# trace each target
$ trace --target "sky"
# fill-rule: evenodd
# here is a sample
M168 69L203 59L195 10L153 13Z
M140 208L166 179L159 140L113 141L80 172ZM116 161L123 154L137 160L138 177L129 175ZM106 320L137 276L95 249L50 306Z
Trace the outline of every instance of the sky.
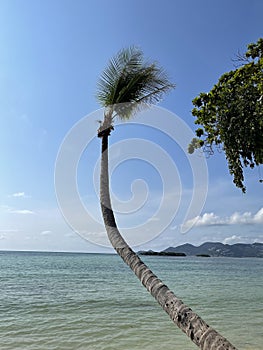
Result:
M158 106L141 113L130 122L122 123L118 121L110 139L111 188L117 221L125 237L136 250L145 249L160 250L188 242L197 245L207 241L218 241L229 244L263 242L263 186L259 181L263 175L263 167L246 171L247 194L234 187L223 152L216 154L205 160L200 153L190 159L185 147L195 127L191 101L201 92L208 92L224 72L234 69L233 59L238 52L245 52L247 44L257 41L263 35L262 26L263 1L259 0L244 1L174 0L95 1L73 0L40 1L30 0L0 0L0 115L1 119L0 140L1 167L0 180L0 250L34 250L53 251L112 252L105 234L100 213L98 191L100 140L96 137L97 121L104 115L95 97L99 77L111 57L124 47L135 46L140 48L147 59L158 62L166 71L177 87L166 96Z

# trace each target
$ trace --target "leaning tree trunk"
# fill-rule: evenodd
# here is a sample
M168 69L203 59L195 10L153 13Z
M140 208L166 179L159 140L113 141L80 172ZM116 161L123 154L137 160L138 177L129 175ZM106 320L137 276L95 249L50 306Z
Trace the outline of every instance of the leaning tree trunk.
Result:
M113 212L111 206L109 187L108 156L108 139L111 129L106 129L97 135L102 139L101 167L100 182L100 197L102 214L108 237L113 247L123 260L133 271L142 283L167 313L175 324L184 332L188 335L193 342L202 349L207 350L232 350L236 349L229 341L208 325L202 319L180 300L174 294L141 260L138 256L129 246L125 241L118 230Z

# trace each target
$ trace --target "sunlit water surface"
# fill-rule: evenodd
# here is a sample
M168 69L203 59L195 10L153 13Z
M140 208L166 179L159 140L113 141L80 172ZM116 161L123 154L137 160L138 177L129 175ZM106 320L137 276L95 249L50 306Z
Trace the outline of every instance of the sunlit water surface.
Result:
M57 350L77 349L82 350L161 350L188 350L197 348L170 320L168 316L148 293L129 269L117 255L49 253L32 253L0 252L0 350L12 349ZM200 258L142 257L148 266L168 285L170 289L205 320L209 324L231 341L238 349L249 350L259 350L263 348L263 259Z

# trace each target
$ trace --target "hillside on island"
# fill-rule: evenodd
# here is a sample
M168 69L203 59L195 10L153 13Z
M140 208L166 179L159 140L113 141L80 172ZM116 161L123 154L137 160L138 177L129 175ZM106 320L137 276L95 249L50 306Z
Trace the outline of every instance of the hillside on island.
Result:
M172 256L199 256L222 257L236 257L240 258L251 257L256 257L263 258L263 243L255 243L251 244L239 243L231 245L218 242L206 242L199 246L195 246L189 243L185 244L175 247L169 247L161 252L147 251L141 251L137 253L144 255L149 255Z

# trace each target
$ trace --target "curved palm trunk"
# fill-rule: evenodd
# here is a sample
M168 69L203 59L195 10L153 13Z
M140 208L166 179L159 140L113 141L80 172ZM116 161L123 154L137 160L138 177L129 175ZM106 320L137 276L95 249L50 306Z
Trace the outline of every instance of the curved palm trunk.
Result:
M133 271L142 283L167 313L175 324L190 337L193 342L202 349L207 350L232 350L237 349L216 331L207 325L204 321L179 299L169 289L141 260L125 241L118 230L113 212L111 206L109 187L108 158L108 139L111 129L106 129L102 134L98 135L102 140L101 170L100 179L100 197L102 214L108 237L113 247L123 260Z

